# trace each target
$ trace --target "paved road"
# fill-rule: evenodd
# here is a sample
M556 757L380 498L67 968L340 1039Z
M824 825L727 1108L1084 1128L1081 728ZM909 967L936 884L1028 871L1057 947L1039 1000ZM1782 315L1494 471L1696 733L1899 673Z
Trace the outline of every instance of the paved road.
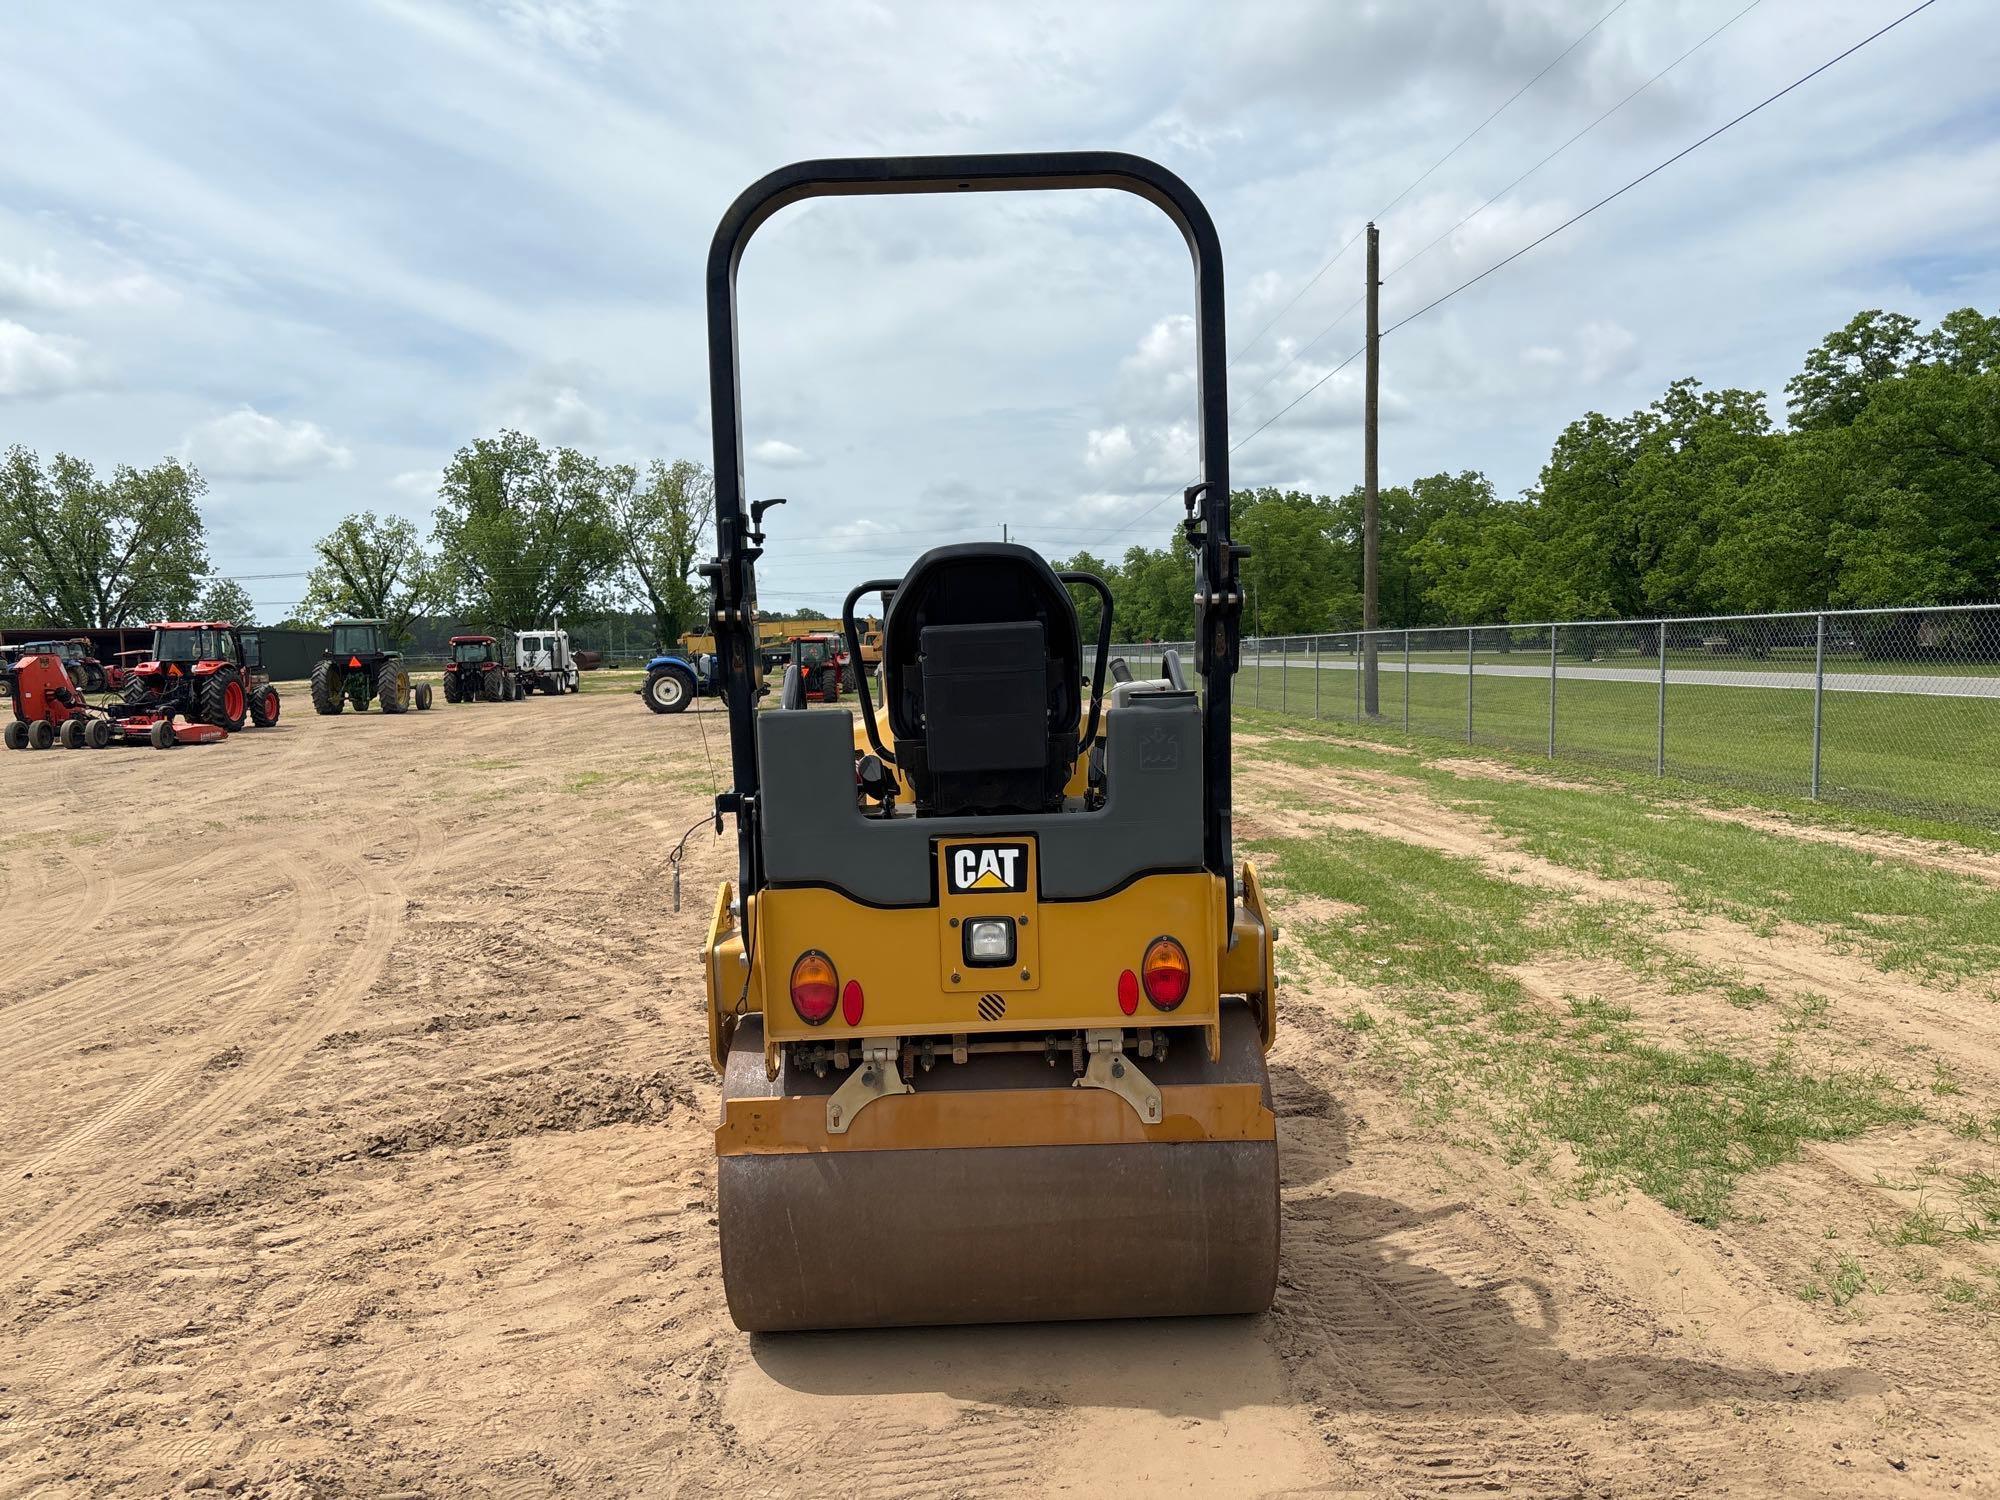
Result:
M1826 692L1883 693L2000 699L2000 677L1940 675L1907 675L1828 671L1825 680ZM1670 666L1666 677L1670 686L1687 686L1811 690L1815 681L1812 672L1701 669ZM1559 679L1656 684L1658 668L1562 664L1556 668ZM1547 680L1548 665L1513 665L1481 662L1474 667L1475 675ZM1412 661L1411 672L1465 676L1464 664ZM1309 669L1315 665L1310 656L1266 654L1264 661L1273 671L1281 666ZM1345 657L1322 657L1318 663L1320 670L1355 671L1355 660ZM1379 668L1385 677L1402 671L1403 664L1398 656L1384 653ZM1256 657L1247 653L1243 659L1243 671L1255 671Z

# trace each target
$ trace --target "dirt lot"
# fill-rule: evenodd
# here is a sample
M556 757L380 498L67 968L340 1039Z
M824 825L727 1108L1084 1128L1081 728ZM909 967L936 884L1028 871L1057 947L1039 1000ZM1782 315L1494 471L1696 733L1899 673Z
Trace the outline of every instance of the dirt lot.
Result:
M1720 1227L1704 1228L1640 1191L1578 1190L1561 1157L1503 1151L1412 1097L1349 1019L1367 991L1315 967L1294 940L1275 1079L1283 1144L1286 1239L1278 1307L1258 1320L745 1339L727 1324L715 1263L708 1076L694 953L728 844L697 834L675 915L666 856L727 759L719 717L659 718L611 694L316 721L308 713L221 747L4 757L4 945L0 945L0 1287L0 1496L234 1492L264 1495L1312 1494L1898 1494L2000 1486L2000 1360L1991 1323L1896 1282L1847 1300L1802 1294L1827 1252L1908 1210L1912 1164L1994 1149L1928 1120L1875 1130L1753 1174ZM1806 932L1750 929L1710 914L1673 934L1693 958L1733 956L1778 998L1809 986L1831 1024L1798 1034L1683 984L1601 974L1640 1027L1841 1056L1922 1054L1968 1108L2000 1109L2000 1006L1944 985L1896 979ZM1664 894L1527 855L1476 816L1439 807L1391 770L1307 778L1327 828L1361 829L1475 862L1527 884L1665 902ZM1246 834L1305 831L1297 772L1252 765L1238 799ZM1304 929L1354 914L1298 893L1281 918ZM1578 976L1521 965L1521 984L1558 994Z

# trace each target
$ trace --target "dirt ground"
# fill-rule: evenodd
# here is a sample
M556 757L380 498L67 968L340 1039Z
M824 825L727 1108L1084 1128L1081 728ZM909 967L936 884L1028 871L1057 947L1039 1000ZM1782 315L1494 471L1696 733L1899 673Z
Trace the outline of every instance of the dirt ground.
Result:
M1283 1148L1284 1246L1278 1306L1263 1319L746 1338L728 1324L716 1267L709 1075L695 953L730 844L696 833L678 915L666 856L727 764L719 716L657 717L616 694L318 721L307 713L218 747L8 755L1 763L0 961L0 1495L940 1495L1035 1494L1602 1495L1983 1493L2000 1486L2000 1361L1990 1329L1890 1296L1864 1321L1798 1296L1820 1226L1893 1214L1896 1172L1916 1154L1957 1149L1934 1125L1824 1148L1751 1184L1757 1214L1703 1230L1635 1193L1576 1198L1549 1175L1418 1120L1338 1021L1353 996L1307 981L1287 993L1273 1069ZM2000 1006L1974 1018L1794 933L1750 940L1762 979L1813 985L1838 1021L1825 1045L1888 1051L1908 1028L1942 1050L1971 1090L2000 1089ZM1419 807L1387 776L1341 781L1332 815L1555 881L1474 823ZM1620 994L1660 1027L1762 1024L1698 1011L1698 996ZM1284 822L1279 781L1250 774L1237 799L1246 821Z

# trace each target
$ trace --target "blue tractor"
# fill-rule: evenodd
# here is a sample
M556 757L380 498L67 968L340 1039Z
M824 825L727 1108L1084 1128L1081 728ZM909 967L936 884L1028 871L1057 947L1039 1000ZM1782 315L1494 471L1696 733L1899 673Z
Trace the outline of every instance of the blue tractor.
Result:
M716 696L720 694L720 677L717 659L711 652L689 656L666 652L647 661L645 682L638 691L649 709L656 713L665 714L683 712L697 695Z

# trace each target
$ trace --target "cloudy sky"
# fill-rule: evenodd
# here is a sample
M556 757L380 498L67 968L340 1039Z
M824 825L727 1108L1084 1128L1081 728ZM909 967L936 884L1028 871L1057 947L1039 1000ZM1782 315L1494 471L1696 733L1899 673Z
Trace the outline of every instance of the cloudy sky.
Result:
M1382 219L1385 323L1422 306L1908 9L1904 0L1318 0L1314 3L625 5L615 0L378 0L305 6L20 1L0 14L0 441L111 464L187 454L208 478L211 551L275 619L299 595L312 539L351 509L429 515L440 464L472 437L510 425L617 460L709 456L700 273L713 224L737 190L779 163L821 155L1114 147L1155 157L1189 179L1219 221L1229 278L1235 436L1242 438L1355 350L1362 271L1358 245L1300 290L1373 213ZM750 492L786 495L761 591L774 606L827 602L859 575L899 570L919 544L1012 532L1054 554L1158 543L1192 468L1191 275L1177 232L1138 199L1096 194L824 202L787 209L752 244L741 278ZM1558 429L1587 408L1630 411L1679 375L1778 391L1806 348L1861 307L2000 310L2000 29L1991 0L1946 0L1384 343L1384 480L1474 466L1510 493L1531 482ZM1236 453L1235 479L1340 492L1360 478L1358 360ZM1692 47L1675 68L1407 267L1401 265ZM1585 38L1445 163L1421 175L1581 35Z

